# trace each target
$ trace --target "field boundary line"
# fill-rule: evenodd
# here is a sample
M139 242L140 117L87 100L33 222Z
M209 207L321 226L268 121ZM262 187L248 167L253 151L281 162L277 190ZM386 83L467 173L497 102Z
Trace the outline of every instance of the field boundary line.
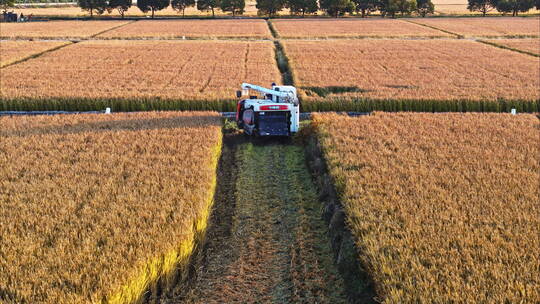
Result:
M456 36L456 38L461 39L465 38L465 36L463 35L452 32L439 28L432 26L419 23L408 20L399 20L402 21L407 22L418 25L436 30L449 34Z
M137 20L132 20L120 25L116 26L110 28L97 33L90 36L88 37L91 38L95 38L97 36L102 34L119 28L133 23L139 21Z
M55 47L50 48L40 52L36 53L15 61L0 66L0 69L3 69L13 65L21 63L29 60L35 58L39 57L44 54L58 50L67 46L72 45L77 43L77 41L66 41L65 43Z
M474 41L484 44L507 50L508 50L524 54L531 56L538 57L540 57L540 54L533 53L528 51L522 50L515 48L492 42L480 39L475 39Z
M271 20L267 18L266 23L271 34L274 40L275 39L280 39L280 35L279 34L273 25Z
M282 81L284 85L288 85L295 86L295 78L290 64L290 60L285 53L284 46L282 45L280 40L275 40L274 43L275 57L277 66L280 72L282 77Z

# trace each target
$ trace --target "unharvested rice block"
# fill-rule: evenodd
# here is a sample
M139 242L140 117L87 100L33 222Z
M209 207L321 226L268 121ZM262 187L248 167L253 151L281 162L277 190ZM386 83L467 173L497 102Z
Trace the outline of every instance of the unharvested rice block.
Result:
M5 38L9 39L18 38L87 38L107 30L127 23L127 21L43 21L37 22L10 23L3 23L0 27L0 38Z
M348 37L439 37L450 36L449 34L436 30L410 23L398 20L382 19L292 19L272 20L272 23L279 36L285 38L309 38Z
M147 20L139 21L117 29L110 31L98 36L104 38L166 38L193 37L211 38L220 37L241 37L264 38L270 38L271 34L265 21L258 19L241 19L239 20Z
M456 301L467 303L538 303L540 299L540 253L539 164L540 121L533 115L487 114L376 114L356 119L337 114L315 115L314 120L318 127L319 136L331 175L335 181L348 218L349 227L355 237L360 261L372 277L380 303L451 303Z
M528 39L504 39L488 40L488 42L507 47L540 55L540 39L536 38L532 38Z
M358 92L329 95L336 96L364 97L378 99L457 100L493 100L500 98L511 100L535 100L540 98L540 61L532 56L475 42L454 39L456 40L427 40L417 41L395 40L284 41L285 51L290 60L294 76L299 87L311 87L346 86L357 87Z
M477 18L434 18L410 19L411 21L450 32L456 34L464 36L494 37L501 36L540 36L540 18L536 17L520 18L508 17L486 18L479 17Z
M66 44L66 42L50 41L8 41L4 40L0 42L0 67L7 65L16 61L21 60L30 56L35 55L40 53Z
M85 41L61 49L29 61L2 69L0 97L9 99L18 98L82 98L101 99L112 98L131 99L160 97L165 99L186 100L205 100L234 99L234 93L242 82L248 80L260 85L268 85L273 82L279 82L280 74L275 64L273 44L268 42L198 41Z
M204 231L215 187L217 161L221 145L221 117L216 113L147 112L135 114L46 116L34 117L0 117L0 245L2 256L0 260L0 282L2 303L103 303L134 303L160 276L164 287L177 267L184 270L198 233Z

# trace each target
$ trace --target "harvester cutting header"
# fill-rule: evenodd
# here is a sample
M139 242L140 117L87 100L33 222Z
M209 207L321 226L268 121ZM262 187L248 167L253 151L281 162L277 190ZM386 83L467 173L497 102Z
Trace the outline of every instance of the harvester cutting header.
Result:
M246 134L258 136L290 136L298 131L299 127L299 104L296 87L290 86L277 86L274 82L271 89L270 89L246 83L242 83L242 91L237 91L237 97L249 96L249 99L241 99L237 105L236 120L239 128L244 130ZM250 95L250 90L257 92L260 96L254 95Z

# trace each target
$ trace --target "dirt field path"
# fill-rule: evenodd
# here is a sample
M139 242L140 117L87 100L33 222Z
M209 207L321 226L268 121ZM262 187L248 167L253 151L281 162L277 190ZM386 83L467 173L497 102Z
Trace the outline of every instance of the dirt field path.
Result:
M346 303L343 284L333 264L329 241L325 233L326 227L320 215L321 207L310 175L306 167L302 148L291 144L269 143L261 145L243 143L233 147L225 145L225 152L223 162L236 163L238 168L221 173L230 176L220 176L222 183L230 183L230 192L222 188L222 202L217 202L202 262L188 291L179 290L164 303Z

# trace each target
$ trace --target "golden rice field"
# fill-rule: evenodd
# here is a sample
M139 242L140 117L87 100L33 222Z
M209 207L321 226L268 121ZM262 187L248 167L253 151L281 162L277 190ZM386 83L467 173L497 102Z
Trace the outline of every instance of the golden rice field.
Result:
M3 22L0 28L0 38L8 39L23 38L89 38L104 31L129 23L126 21L44 21L42 22L4 23Z
M238 85L247 80L260 85L268 85L273 82L279 82L281 77L274 60L274 45L270 42L212 41L109 41L91 40L74 44L25 62L2 69L0 83L0 98L8 99L27 98L78 98L101 99L111 98L132 99L154 98L182 100L201 100L234 99Z
M177 268L182 271L200 233L205 229L216 181L216 167L221 145L221 120L217 113L205 112L155 112L132 114L49 116L29 117L0 117L0 232L1 237L0 282L2 299L10 303L133 303L161 277L165 284Z
M412 22L425 25L447 31L458 35L465 36L493 37L502 36L532 36L536 37L540 36L540 17L517 18L509 17L498 17L496 18L428 18L406 19Z
M246 37L253 38L271 38L271 34L265 21L261 19L241 19L239 20L230 19L226 20L142 20L104 33L97 36L100 38L176 38L186 37L207 38L229 37L242 38Z
M331 174L334 179L348 217L348 224L356 239L360 260L373 279L379 301L386 303L451 303L457 301L465 303L538 303L540 299L540 253L539 164L540 121L534 115L484 114L376 114L368 117L352 118L335 114L315 115L314 119Z
M37 42L29 41L14 41L16 40L8 41L4 40L0 42L0 67L2 67L17 61L27 58L27 57L39 54L45 51L51 50L57 47L63 46L67 42L49 41L41 41Z
M510 100L536 100L540 98L540 62L536 57L498 48L472 41L454 39L444 40L344 40L322 41L287 41L283 42L297 86L309 89L304 90L307 100L321 98L308 88L322 88L330 86L346 86L357 87L357 92L336 94L330 94L329 97L388 99L453 100L495 100L499 98Z
M357 18L353 19L280 19L272 20L272 24L280 37L285 38L330 38L381 37L450 37L451 35L438 30L411 23L393 19L384 19L378 18L360 19Z
M527 39L499 39L487 40L488 42L514 49L527 52L534 54L540 55L540 39L536 38L531 38Z

